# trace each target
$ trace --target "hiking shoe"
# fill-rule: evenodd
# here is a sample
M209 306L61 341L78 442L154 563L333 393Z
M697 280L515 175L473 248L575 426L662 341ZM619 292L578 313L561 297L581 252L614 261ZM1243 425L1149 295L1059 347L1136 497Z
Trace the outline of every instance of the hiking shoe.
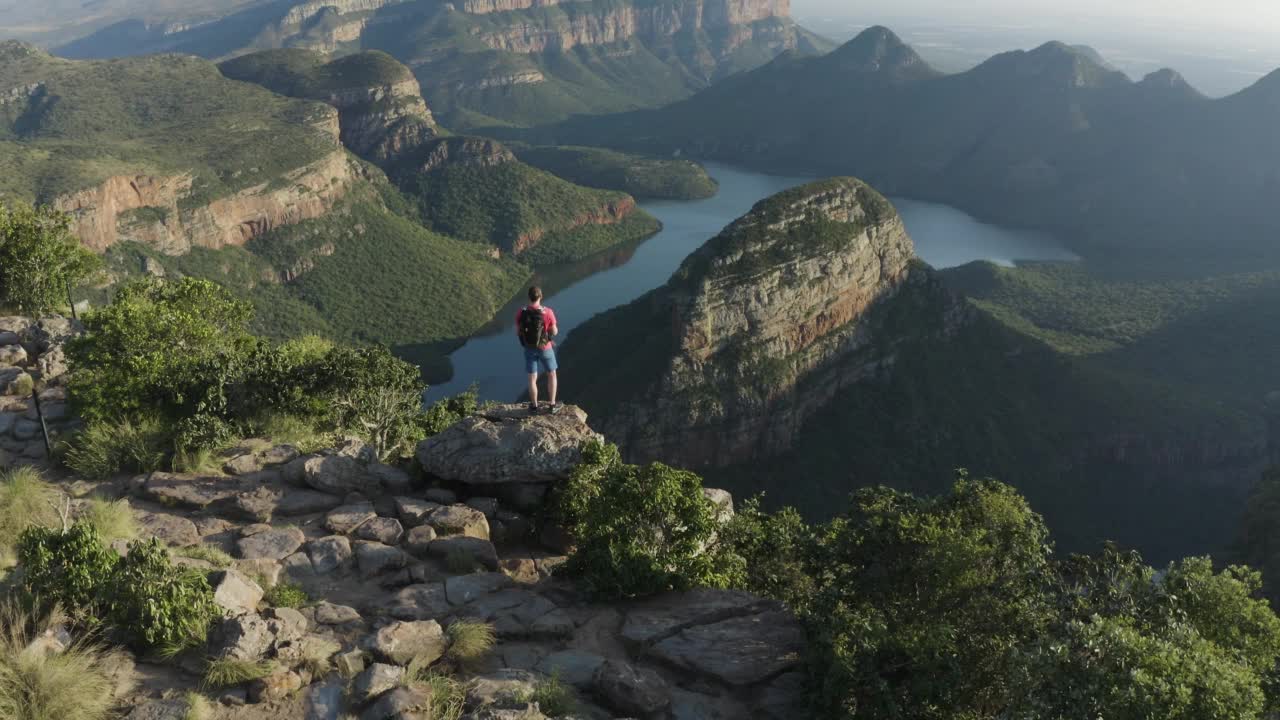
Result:
M555 415L559 413L563 408L563 404L558 402L551 405L550 410L549 409L550 414Z
M528 406L529 413L532 415L537 415L539 411L539 407L537 403L530 402Z

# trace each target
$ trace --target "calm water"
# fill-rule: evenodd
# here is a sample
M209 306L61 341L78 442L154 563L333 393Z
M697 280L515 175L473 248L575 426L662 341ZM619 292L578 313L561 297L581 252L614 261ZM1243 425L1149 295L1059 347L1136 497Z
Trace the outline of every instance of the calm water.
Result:
M809 179L762 175L708 162L707 168L721 185L715 198L693 202L648 202L642 206L663 223L663 231L645 241L624 246L579 263L545 271L537 280L547 294L546 303L556 311L562 340L575 327L599 313L628 302L665 283L684 258L761 199L805 182ZM1008 264L1028 260L1068 260L1076 257L1044 235L985 224L949 206L893 198L915 243L917 254L937 268L951 267L982 259ZM514 317L522 303L518 297L463 347L450 355L455 373L451 381L431 386L427 401L462 392L475 382L483 398L510 402L523 392L522 358L514 333ZM571 394L571 381L565 391Z

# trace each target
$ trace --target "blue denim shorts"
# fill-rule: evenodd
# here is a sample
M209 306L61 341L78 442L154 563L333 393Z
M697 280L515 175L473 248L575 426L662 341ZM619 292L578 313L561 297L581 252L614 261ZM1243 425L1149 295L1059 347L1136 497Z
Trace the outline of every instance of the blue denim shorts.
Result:
M534 374L539 372L539 367L545 373L556 371L558 367L554 346L549 346L544 349L524 348L524 352L526 371L529 374Z

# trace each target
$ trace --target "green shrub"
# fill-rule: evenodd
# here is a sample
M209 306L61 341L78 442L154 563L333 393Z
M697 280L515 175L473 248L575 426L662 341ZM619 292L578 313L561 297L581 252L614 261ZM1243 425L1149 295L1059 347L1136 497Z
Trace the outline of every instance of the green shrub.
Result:
M422 397L425 387L420 378L417 368L393 356L385 347L338 349L330 352L311 375L312 387L327 399L333 425L339 432L351 432L370 442L382 458L410 453L422 434Z
M0 716L8 720L107 720L119 699L113 696L117 681L112 675L128 661L123 655L79 639L60 653L48 653L30 646L32 642L53 624L25 614L10 602L0 612Z
M81 244L71 231L69 216L48 206L35 207L19 202L9 207L0 202L0 308L9 307L25 314L38 314L66 304L68 287L77 285L101 265L101 260Z
M465 392L452 397L442 399L432 404L426 411L422 421L422 428L425 438L438 434L462 419L476 413L479 409L478 396L478 388L474 385Z
M74 370L70 387L72 400L84 418L92 422L108 422L147 411L175 422L199 414L218 414L226 403L221 387L229 359L245 354L254 341L246 329L252 313L249 306L212 282L187 278L177 281L139 280L120 289L110 304L89 314L84 321L88 332L68 343L65 351Z
M449 657L464 663L475 661L487 654L492 648L495 642L495 631L493 626L488 623L464 620L457 620L448 627L447 634L450 643L447 653Z
M576 534L576 548L566 564L566 571L579 577L592 594L607 598L623 598L701 586L724 586L731 579L719 569L715 554L706 550L719 527L711 504L704 496L699 476L657 463L643 467L622 464L616 447L592 443L584 448L584 462L574 471L559 497L560 514Z
M205 687L212 688L222 688L235 686L268 676L276 670L276 663L269 661L251 661L226 658L212 660L207 664L203 680Z
M96 623L105 608L105 590L121 559L105 547L95 528L87 522L77 522L68 529L33 526L24 531L19 540L19 559L23 572L24 589L44 608L59 606L71 613L80 621L89 624Z
M427 670L422 664L416 667L412 661L405 675L407 684L416 684L424 686L429 692L430 697L427 716L435 720L459 720L465 709L467 692L464 684L449 676Z
M135 420L128 419L113 421L90 420L84 429L70 440L63 457L63 463L80 476L91 479L108 479L118 474L151 472L164 467L167 438L163 424L155 417L145 416Z
M287 582L280 582L266 591L263 599L273 607L300 608L310 603L310 598L300 585Z
M105 592L108 622L132 645L144 650L189 648L204 643L210 624L220 614L205 576L197 571L175 567L167 551L157 538L130 543L128 555L120 561L111 574Z
M25 467L0 473L0 565L7 566L16 561L16 545L23 531L29 526L52 527L59 524L58 504L62 495L51 485L45 482L37 469Z
M761 511L761 498L752 498L740 504L734 517L719 531L715 549L732 585L765 596L781 600L798 612L805 608L815 592L815 579L820 573L820 568L813 567L810 556L814 545L813 530L793 508L785 508L772 514Z

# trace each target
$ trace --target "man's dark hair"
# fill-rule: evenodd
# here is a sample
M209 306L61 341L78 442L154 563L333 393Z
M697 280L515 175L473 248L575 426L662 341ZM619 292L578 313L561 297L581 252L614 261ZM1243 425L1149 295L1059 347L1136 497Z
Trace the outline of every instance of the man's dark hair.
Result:
M528 297L531 302L539 302L543 297L543 292L539 286L531 286L528 292Z

